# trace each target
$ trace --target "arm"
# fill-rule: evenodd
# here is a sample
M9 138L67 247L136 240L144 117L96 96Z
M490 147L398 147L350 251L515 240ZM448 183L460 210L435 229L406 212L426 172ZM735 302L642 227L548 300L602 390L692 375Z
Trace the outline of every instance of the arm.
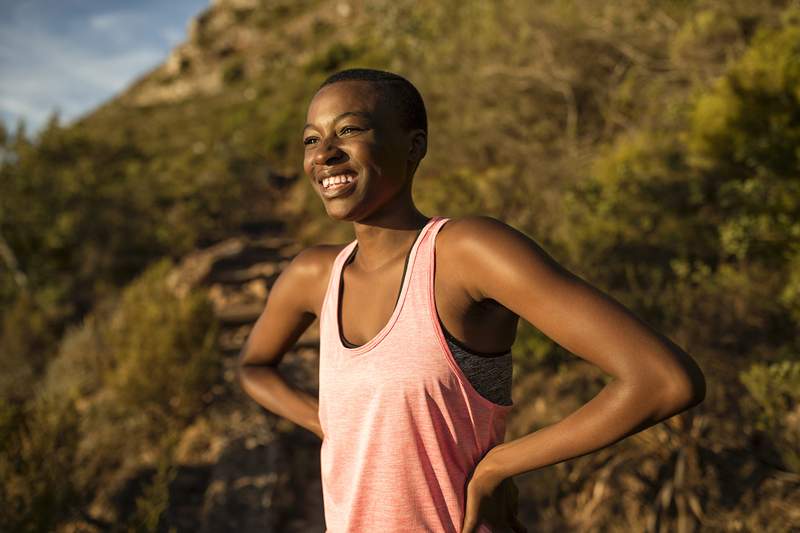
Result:
M281 273L272 286L264 309L255 324L239 356L237 368L237 379L247 394L266 409L303 427L323 438L318 415L318 398L288 383L280 372L278 366L284 355L316 318L316 312L312 299L314 292L310 288L319 284L321 279L325 279L319 250L313 247L301 251Z
M590 453L610 445L701 402L705 394L705 382L702 372L691 357L662 335L652 329L618 302L562 267L546 254L535 242L520 232L490 217L473 216L457 219L451 231L458 262L473 266L469 271L462 270L462 283L475 300L491 298L523 318L566 349L600 368L614 377L593 399L559 422L491 449L475 470L473 478L481 478L485 488L492 489L509 477Z

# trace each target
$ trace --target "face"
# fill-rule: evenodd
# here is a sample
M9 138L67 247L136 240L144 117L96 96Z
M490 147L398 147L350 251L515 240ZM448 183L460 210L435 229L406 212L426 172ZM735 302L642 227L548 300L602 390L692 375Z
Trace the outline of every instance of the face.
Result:
M369 216L407 189L409 202L411 177L424 152L424 133L420 130L408 131L401 126L397 112L369 82L347 81L324 86L311 101L303 134L303 142L305 147L304 170L323 201L330 217L342 220L356 220Z

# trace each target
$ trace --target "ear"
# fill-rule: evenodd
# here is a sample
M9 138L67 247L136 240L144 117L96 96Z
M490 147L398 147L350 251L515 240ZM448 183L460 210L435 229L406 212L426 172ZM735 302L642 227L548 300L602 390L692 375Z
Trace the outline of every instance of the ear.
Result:
M427 135L424 130L419 129L411 131L411 139L408 157L408 160L413 164L417 163L423 159L427 152Z

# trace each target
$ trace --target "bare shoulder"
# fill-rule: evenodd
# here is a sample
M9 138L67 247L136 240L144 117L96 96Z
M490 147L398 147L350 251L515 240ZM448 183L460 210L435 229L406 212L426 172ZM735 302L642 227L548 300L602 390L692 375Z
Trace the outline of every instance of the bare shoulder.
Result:
M448 217L449 221L444 225L440 231L443 235L447 234L449 237L443 237L444 240L451 241L465 242L473 244L483 242L489 237L495 237L499 234L519 231L502 221L487 215L465 215L456 217Z
M441 244L436 248L445 255L464 260L471 256L485 257L492 254L493 250L524 241L529 245L534 242L527 235L502 221L488 215L466 215L458 217L453 217L440 229L441 238L437 237L437 242L441 240Z
M466 215L459 217L452 217L449 222L444 225L440 231L442 235L442 247L457 253L475 255L484 257L493 255L500 251L522 247L534 252L542 260L556 267L557 264L541 247L536 241L521 231L506 223L493 217L485 215Z
M333 262L338 254L346 245L338 244L317 244L305 248L295 255L292 259L289 268L293 269L295 275L303 277L307 280L317 278L325 274L330 272Z
M459 265L458 271L464 286L476 302L489 298L496 299L496 295L491 295L487 284L501 280L506 281L512 278L520 278L521 266L527 269L526 276L536 273L558 273L562 276L569 276L568 272L559 264L533 239L521 231L502 221L488 215L467 215L452 218L440 229L441 243L437 245L437 251L446 262Z
M327 286L333 262L346 244L316 244L303 249L293 257L290 263L280 276L285 279L284 283L293 287L295 294L302 295L304 309L318 316Z

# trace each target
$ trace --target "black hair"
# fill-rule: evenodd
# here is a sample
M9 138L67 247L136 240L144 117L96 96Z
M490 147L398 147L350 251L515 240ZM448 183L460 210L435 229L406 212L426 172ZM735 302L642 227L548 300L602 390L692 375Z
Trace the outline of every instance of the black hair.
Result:
M428 130L426 109L421 95L414 85L403 77L393 73L374 69L354 68L337 72L328 77L320 86L318 90L328 85L343 81L366 81L378 86L395 106L408 129L423 129L427 135Z

